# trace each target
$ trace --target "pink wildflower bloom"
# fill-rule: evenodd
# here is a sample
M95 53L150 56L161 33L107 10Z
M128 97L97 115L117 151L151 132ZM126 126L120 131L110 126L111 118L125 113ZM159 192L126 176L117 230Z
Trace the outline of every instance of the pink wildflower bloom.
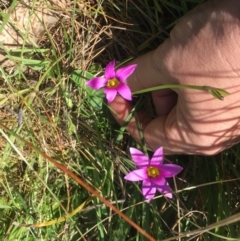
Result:
M151 160L146 156L142 152L135 148L130 148L130 152L133 160L138 168L138 169L134 170L127 174L124 178L130 181L142 181L142 192L145 198L148 202L154 197L157 190L165 196L169 198L173 198L172 197L171 189L166 179L175 176L184 169L180 166L175 164L163 164L164 157L163 152L163 147L159 147L155 152Z
M104 88L104 92L106 96L108 103L113 101L117 94L118 92L124 99L131 100L132 100L132 94L130 89L126 83L125 82L128 77L132 74L135 69L137 65L135 64L130 65L120 68L115 71L115 61L111 61L105 68L104 77L95 77L87 82L86 85L92 88L93 89L97 90L101 88Z

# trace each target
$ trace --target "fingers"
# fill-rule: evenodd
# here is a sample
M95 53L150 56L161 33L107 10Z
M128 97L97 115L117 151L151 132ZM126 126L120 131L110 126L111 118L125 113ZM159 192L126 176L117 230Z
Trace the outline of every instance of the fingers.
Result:
M182 134L183 129L179 128L176 115L176 107L174 107L170 112L169 114L164 116L160 116L151 121L145 126L144 131L144 136L145 142L150 150L155 150L161 146L164 148L164 153L167 155L184 153L186 151L184 145L185 145L184 138Z
M175 105L176 105L177 101L177 95L174 91L167 89L165 90L160 90L152 92L152 97L156 112L158 116L167 115L168 115Z
M141 124L143 133L144 133L144 138L148 149L154 151L161 146L163 146L166 154L182 153L182 149L176 145L178 139L180 144L181 140L181 135L176 123L176 108L171 110L169 115L162 116L155 119L154 120L145 113L143 112L138 112L138 119ZM114 117L121 126L124 122L132 110L132 106L130 102L125 100L120 96L116 96L113 102L109 103L110 109ZM140 139L138 131L136 119L132 118L128 124L126 129L136 141L140 142ZM174 141L169 141L167 135L169 132Z
M165 155L180 154L190 154L213 155L221 151L239 141L239 135L234 132L237 128L232 127L233 134L229 133L231 129L219 131L219 129L215 130L212 126L212 131L205 131L201 130L201 126L198 126L195 131L186 120L186 116L181 110L179 103L173 107L167 115L162 115L154 119L153 119L143 112L137 112L138 119L141 124L145 142L148 149L154 151L161 146L164 148ZM122 125L130 113L132 109L131 103L120 96L116 96L113 102L108 103L113 115L120 125ZM141 141L138 131L138 126L135 118L132 118L126 128L133 138L140 143ZM202 128L207 129L208 124L214 124L206 122ZM229 135L235 137L229 142ZM217 127L217 121L215 125Z
M154 120L144 112L139 111L137 114L138 120L140 122L144 136L144 139L148 149L154 151L162 145L165 149L165 154L182 153L183 151L181 147L182 145L181 143L182 139L181 132L178 127L176 120L176 108L170 109L171 105L169 105L169 110L165 109L162 113L169 111L169 115L160 116ZM116 96L113 102L109 103L110 109L114 117L120 125L122 125L132 110L132 106L130 102L125 100L120 96ZM140 142L140 137L138 131L137 123L135 118L133 117L129 122L126 129L136 141ZM169 97L173 94L169 91L165 91L165 97L171 101ZM164 93L155 93L160 94L159 96L155 95L156 97L162 98L163 103L167 103L164 100L164 95L160 95ZM174 93L172 101L172 105L174 102L174 98L176 101L176 96ZM180 143L179 145L176 143Z

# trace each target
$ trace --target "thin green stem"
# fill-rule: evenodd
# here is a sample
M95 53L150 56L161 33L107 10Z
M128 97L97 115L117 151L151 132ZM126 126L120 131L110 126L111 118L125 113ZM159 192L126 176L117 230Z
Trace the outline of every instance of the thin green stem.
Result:
M133 96L135 94L140 94L153 91L165 89L193 89L208 92L213 96L218 99L221 100L223 100L225 96L229 94L228 92L222 89L209 86L204 86L186 85L175 84L172 84L168 85L162 85L154 87L144 89L132 92Z

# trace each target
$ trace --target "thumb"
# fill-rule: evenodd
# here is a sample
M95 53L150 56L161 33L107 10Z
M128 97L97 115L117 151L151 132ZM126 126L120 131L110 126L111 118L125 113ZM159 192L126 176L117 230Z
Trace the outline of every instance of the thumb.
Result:
M161 85L177 83L175 79L170 76L169 71L167 67L166 61L168 57L168 53L172 46L171 41L172 40L168 39L156 49L145 54L133 60L130 64L136 64L137 66L135 70L131 76L129 76L126 82L130 88L132 92Z

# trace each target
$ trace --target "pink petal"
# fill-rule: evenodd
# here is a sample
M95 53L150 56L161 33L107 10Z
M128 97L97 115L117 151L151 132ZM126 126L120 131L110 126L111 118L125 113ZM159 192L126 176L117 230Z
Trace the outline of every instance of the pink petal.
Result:
M115 65L115 60L111 61L106 67L105 70L104 74L105 72L105 77L107 80L115 77L115 69L114 71Z
M124 178L125 179L131 181L141 181L147 179L148 177L146 168L142 168L144 169L138 169L131 172L127 174Z
M143 180L142 187L142 191L143 195L148 202L155 196L156 191L156 187L152 185L151 180L149 179L145 180Z
M106 88L105 87L104 92L106 96L106 98L108 102L109 103L113 101L117 94L117 90L116 89Z
M154 153L153 156L150 161L150 165L158 166L163 164L164 156L163 151L163 147L158 148Z
M172 191L168 183L165 178L161 177L157 178L152 178L151 180L153 184L152 185L157 188L157 190L165 196L169 198L172 198L172 193L171 193Z
M119 80L123 82L133 73L137 66L136 64L131 64L133 65L130 65L120 68L116 71L116 76Z
M162 165L161 167L159 167L161 172L161 176L165 178L173 177L174 176L181 172L184 169L180 166L175 164L166 164Z
M149 158L143 153L139 150L135 148L131 147L130 148L130 152L132 159L135 163L138 168L147 167L149 164Z
M97 90L106 86L107 80L104 78L100 77L96 77L92 79L87 82L86 85L93 89Z
M123 98L128 100L132 100L132 94L130 89L126 84L122 83L116 88L116 89Z

